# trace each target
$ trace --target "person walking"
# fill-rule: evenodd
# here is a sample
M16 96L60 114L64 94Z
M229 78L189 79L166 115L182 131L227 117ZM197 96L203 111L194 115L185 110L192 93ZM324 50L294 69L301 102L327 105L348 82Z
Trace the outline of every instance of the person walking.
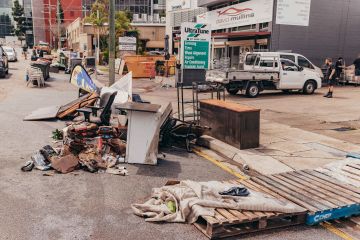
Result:
M326 62L327 70L326 75L326 79L328 83L328 93L323 97L332 98L333 96L333 92L334 86L336 83L336 68L334 64L333 63L331 58L327 58L325 64Z
M22 50L22 54L24 57L26 61L27 58L27 53L28 47L26 43L25 43L22 48L23 52Z

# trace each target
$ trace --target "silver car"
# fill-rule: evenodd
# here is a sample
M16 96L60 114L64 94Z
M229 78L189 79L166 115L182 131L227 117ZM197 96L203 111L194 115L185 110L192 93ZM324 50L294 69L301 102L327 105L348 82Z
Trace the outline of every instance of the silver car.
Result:
M14 48L7 46L3 46L3 48L8 57L8 61L12 61L15 62L19 59L17 59L17 54Z

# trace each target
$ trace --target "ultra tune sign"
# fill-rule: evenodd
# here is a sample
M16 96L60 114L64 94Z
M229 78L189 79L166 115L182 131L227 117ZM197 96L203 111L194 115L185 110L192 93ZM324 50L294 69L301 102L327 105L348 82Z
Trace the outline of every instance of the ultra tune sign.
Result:
M182 65L183 69L208 69L209 67L211 32L210 28L207 24L189 23L183 23L181 27L181 37L182 59Z

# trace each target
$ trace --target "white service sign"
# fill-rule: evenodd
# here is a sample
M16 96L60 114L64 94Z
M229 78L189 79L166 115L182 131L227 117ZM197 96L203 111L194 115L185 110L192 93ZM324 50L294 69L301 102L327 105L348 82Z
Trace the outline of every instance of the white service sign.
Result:
M186 9L190 9L191 7L191 2L192 0L170 0L166 1L167 9L167 11L174 11Z
M278 0L276 14L276 24L292 25L301 26L309 26L310 9L311 5L311 0Z
M212 30L215 30L235 27L272 21L273 13L273 0L252 0L222 8L211 11L197 16L197 22L206 23L210 25Z

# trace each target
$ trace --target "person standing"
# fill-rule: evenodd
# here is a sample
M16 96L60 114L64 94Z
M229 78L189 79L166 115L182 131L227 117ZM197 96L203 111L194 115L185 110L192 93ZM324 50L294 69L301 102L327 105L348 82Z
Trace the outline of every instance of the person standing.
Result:
M336 69L334 64L333 63L331 58L327 58L325 64L326 62L327 70L326 75L326 79L328 83L328 93L323 97L332 98L333 96L333 92L334 86L336 83Z
M340 79L341 78L341 74L342 74L345 67L344 64L344 59L341 57L339 57L335 64L336 76L337 79Z
M355 67L355 77L360 77L360 54L359 54L357 59L355 59L353 63Z

